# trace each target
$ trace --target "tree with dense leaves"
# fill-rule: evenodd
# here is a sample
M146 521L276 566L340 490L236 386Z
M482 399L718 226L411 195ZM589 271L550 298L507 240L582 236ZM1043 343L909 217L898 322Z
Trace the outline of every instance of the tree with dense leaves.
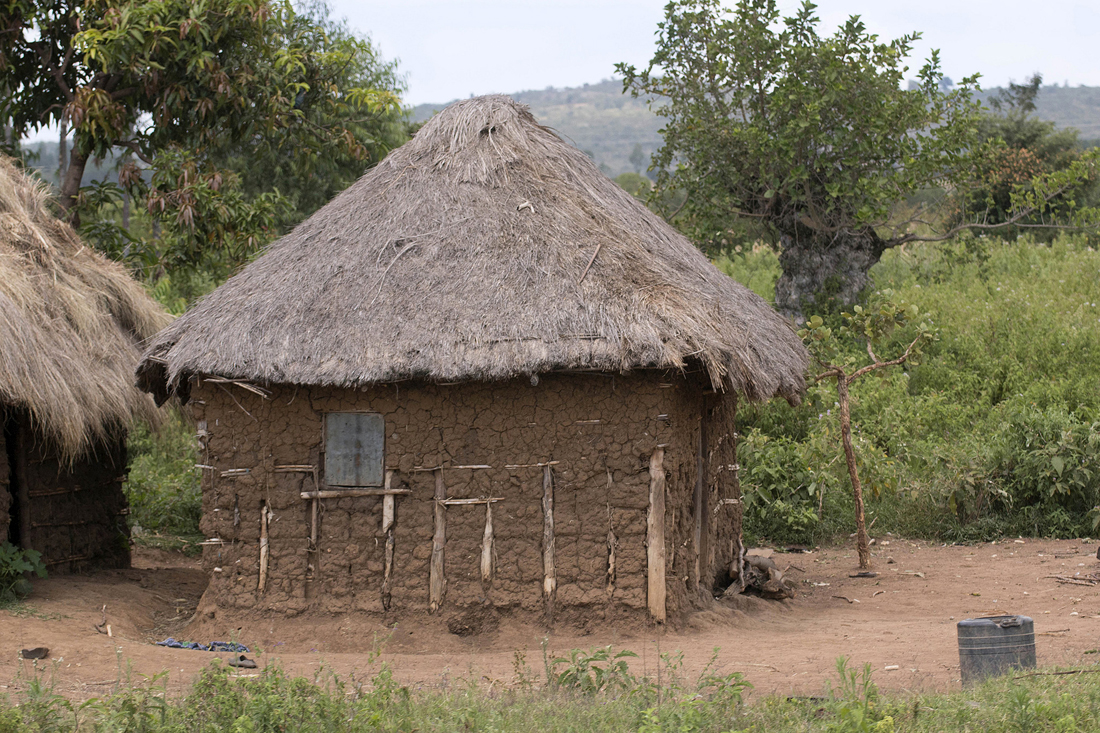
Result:
M361 169L385 151L375 131L391 126L399 109L399 80L368 42L330 24L326 28L327 8L315 5L301 15L285 0L56 0L48 3L12 0L0 7L0 86L9 89L0 116L10 119L16 137L68 118L73 137L66 174L60 182L60 204L78 226L82 212L122 194L107 187L81 193L87 161L122 148L138 158L121 169L118 183L145 202L146 210L175 236L177 262L196 262L212 249L227 248L230 260L239 262L272 232L294 203L257 180L277 158L283 174L298 182L334 164ZM234 162L234 158L261 161L256 169Z
M1004 89L1000 89L988 101L990 111L981 117L978 128L979 138L988 145L984 155L975 159L977 184L958 197L956 221L981 220L986 223L1002 223L1014 217L1012 194L1018 187L1028 185L1034 178L1056 171L1064 170L1080 159L1083 153L1079 148L1078 131L1072 128L1057 129L1053 122L1042 120L1036 116L1036 102L1041 90L1042 74L1036 73L1023 84L1012 82ZM1096 198L1097 179L1093 176L1081 180L1033 215L1016 223L1025 227L1055 225L1064 220L1070 202L1091 202Z
M625 90L652 98L656 113L665 117L664 144L652 161L658 172L654 196L676 188L686 193L685 203L671 217L707 251L725 249L736 221L752 220L779 245L782 274L776 286L776 306L799 319L806 303L823 309L854 303L868 282L868 272L886 249L911 241L945 239L964 227L994 227L976 218L944 231L920 209L899 220L896 206L910 195L933 187L954 192L970 185L976 168L972 158L982 147L978 132L981 105L973 97L978 77L967 77L954 86L945 85L936 51L921 69L915 89L901 89L908 57L919 33L882 43L855 15L829 37L819 35L815 5L806 1L792 17L781 18L775 0L743 0L728 12L715 0L673 0L658 28L657 51L646 69L619 63ZM1013 191L1010 221L1021 221L1070 185L1069 178L1087 176L1096 158L1088 158L1061 174Z

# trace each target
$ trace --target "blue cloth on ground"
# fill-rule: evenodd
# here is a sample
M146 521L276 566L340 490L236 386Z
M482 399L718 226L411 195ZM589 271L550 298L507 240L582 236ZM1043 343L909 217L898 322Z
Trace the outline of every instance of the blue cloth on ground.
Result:
M209 644L203 644L196 642L182 642L170 637L162 641L154 643L157 645L172 648L219 652L232 652L237 653L250 651L248 647L242 644L231 642L217 641L213 641Z

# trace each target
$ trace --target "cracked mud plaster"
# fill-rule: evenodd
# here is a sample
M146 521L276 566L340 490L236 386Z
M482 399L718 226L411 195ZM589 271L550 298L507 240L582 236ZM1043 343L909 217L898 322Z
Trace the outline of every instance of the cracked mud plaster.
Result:
M394 470L392 488L411 492L396 497L395 548L389 617L428 612L435 476L429 469L442 465L447 498L504 497L494 505L493 575L486 584L480 572L485 520L484 504L447 506L443 611L488 606L498 613L541 614L544 610L542 548L542 468L527 465L555 461L556 620L646 617L646 516L649 486L648 458L658 444L666 445L667 614L673 622L698 602L731 560L730 533L741 531L737 507L706 512L702 591L694 585L694 493L701 419L712 412L732 421L732 412L712 409L731 397L704 394L706 387L695 377L651 371L623 375L543 375L534 387L529 379L453 385L399 383L362 390L276 386L267 400L238 388L199 383L193 393L193 413L209 433L202 460L214 470L204 470L202 532L224 543L205 547L204 566L212 576L203 607L260 611L381 614L385 542L381 496L321 499L316 551L310 551L311 503L299 493L316 489L311 472L276 472L276 466L324 466L322 425L327 411L373 411L385 416L385 467ZM260 509L265 500L271 508L267 589L258 594ZM707 469L708 505L729 495L728 474ZM609 513L617 543L615 588L607 586ZM708 423L708 454L733 429ZM489 469L448 469L453 465L489 465ZM221 476L223 471L246 468L247 475Z

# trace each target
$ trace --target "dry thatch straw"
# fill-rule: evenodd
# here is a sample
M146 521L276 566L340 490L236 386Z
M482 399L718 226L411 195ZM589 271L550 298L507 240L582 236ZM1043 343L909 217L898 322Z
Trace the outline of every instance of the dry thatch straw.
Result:
M58 447L63 456L73 459L90 450L97 441L136 418L155 420L154 402L133 386L133 370L140 354L140 344L170 322L170 318L120 266L83 245L71 227L57 219L47 208L48 192L41 183L26 175L8 159L0 155L0 404L26 409L39 432Z
M186 397L188 376L204 373L262 382L361 388L371 384L411 378L442 381L493 380L562 369L622 371L640 368L705 368L713 384L761 401L776 394L798 401L808 356L789 325L759 297L715 269L689 241L601 173L585 155L537 123L527 108L504 96L488 96L455 103L431 120L408 142L156 337L138 368L139 385L163 401L173 390Z

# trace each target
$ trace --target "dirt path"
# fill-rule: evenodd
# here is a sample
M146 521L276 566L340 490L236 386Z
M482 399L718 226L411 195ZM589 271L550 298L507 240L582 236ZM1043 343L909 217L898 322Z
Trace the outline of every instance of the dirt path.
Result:
M823 548L807 554L778 554L775 558L797 583L798 597L784 603L746 599L741 610L721 608L696 614L683 630L659 632L609 628L588 634L550 633L547 646L555 653L610 644L639 653L635 671L654 673L659 652L683 652L683 672L696 675L718 646L717 670L743 672L759 694L819 694L834 675L835 659L844 654L856 664L870 663L880 687L902 690L946 690L958 686L958 659L955 623L964 618L1001 613L1025 614L1034 617L1040 665L1089 664L1097 658L1086 653L1100 648L1100 587L1066 584L1047 576L1100 573L1095 541L1006 540L993 544L945 547L887 538L875 547L875 579L850 579L856 563L854 547ZM0 611L0 694L21 690L35 673L35 663L17 659L19 648L49 646L51 659L36 664L67 696L82 698L110 693L119 679L166 673L170 689L182 691L215 654L155 647L151 642L169 635L186 636L185 623L192 613L206 581L194 562L163 552L141 551L133 569L40 581L21 613ZM391 629L351 616L325 619L265 619L242 622L240 628L201 629L223 640L237 638L254 649L260 664L277 662L291 673L309 675L322 668L362 678L378 667L369 653L383 639L381 656L402 683L431 686L466 680L506 686L514 681L516 652L526 652L526 664L541 676L543 628L504 625L493 634L462 638L449 634L439 621L400 624ZM113 637L95 632L105 603Z

